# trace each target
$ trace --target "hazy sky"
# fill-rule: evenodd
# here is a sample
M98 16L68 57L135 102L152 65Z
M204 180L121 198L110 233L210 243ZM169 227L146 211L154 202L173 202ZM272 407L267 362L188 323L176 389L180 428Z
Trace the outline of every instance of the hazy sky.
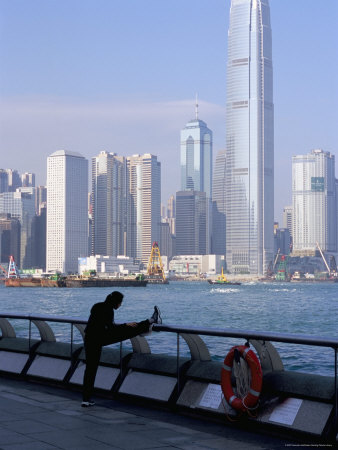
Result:
M214 132L214 159L219 150L225 148L226 125L225 120L227 41L230 0L0 0L0 155L0 168L12 168L37 173L37 184L46 184L46 157L58 149L76 151L89 158L104 150L124 155L149 152L157 155L162 164L162 197L164 201L180 187L179 167L180 131L194 115L195 92L199 97L199 115ZM338 156L338 40L336 31L338 20L338 0L270 0L273 47L275 124L275 217L280 221L283 206L291 203L291 156L297 154L304 154L315 148L321 148Z

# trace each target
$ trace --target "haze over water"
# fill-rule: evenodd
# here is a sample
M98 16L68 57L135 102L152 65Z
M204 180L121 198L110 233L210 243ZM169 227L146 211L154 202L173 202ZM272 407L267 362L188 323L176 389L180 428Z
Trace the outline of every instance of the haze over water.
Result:
M212 286L205 282L172 282L168 285L149 285L144 288L129 287L121 289L125 297L122 307L115 314L116 322L139 320L150 317L155 304L160 306L164 324L207 328L248 330L255 331L285 333L338 338L337 318L338 314L338 283L250 283L237 286ZM1 312L48 315L87 319L92 305L104 299L115 288L81 288L77 289L55 288L7 288L0 286ZM332 349L316 347L280 344L277 343L285 368L289 370L296 370L334 376L334 353ZM148 339L152 352L176 354L176 334L164 333L152 333ZM223 360L232 345L245 343L245 339L237 340L221 338L203 338L207 344L213 359ZM66 341L70 340L70 326L49 322L58 340ZM28 324L24 321L12 321L19 336L28 336ZM180 355L189 357L189 350L181 338L180 343ZM75 341L81 342L81 335L76 330ZM122 346L129 348L131 344L127 340ZM34 338L39 336L33 325Z

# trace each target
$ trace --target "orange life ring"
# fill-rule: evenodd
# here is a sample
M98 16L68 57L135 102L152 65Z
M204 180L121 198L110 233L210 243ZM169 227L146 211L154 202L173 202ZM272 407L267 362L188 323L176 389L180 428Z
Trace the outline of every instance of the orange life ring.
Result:
M228 404L233 408L240 411L246 411L256 406L258 402L259 397L262 387L262 371L260 363L254 352L246 345L241 345L239 346L235 346L231 348L224 361L221 373L221 383L222 391ZM251 373L251 382L249 390L247 394L243 399L236 397L232 388L231 377L234 357L236 348L249 366Z

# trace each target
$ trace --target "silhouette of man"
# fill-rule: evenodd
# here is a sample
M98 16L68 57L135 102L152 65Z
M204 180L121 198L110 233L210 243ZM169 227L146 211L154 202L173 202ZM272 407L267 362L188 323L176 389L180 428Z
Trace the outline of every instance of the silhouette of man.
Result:
M114 321L114 310L118 309L121 305L124 297L122 293L115 291L106 297L105 301L93 305L87 325L85 329L85 337L84 342L86 358L86 365L83 382L83 397L82 406L87 407L95 404L91 399L96 375L102 350L102 346L108 345L128 339L149 331L150 328L153 323L162 323L159 308L155 305L153 314L150 318L140 322L133 322L116 325Z

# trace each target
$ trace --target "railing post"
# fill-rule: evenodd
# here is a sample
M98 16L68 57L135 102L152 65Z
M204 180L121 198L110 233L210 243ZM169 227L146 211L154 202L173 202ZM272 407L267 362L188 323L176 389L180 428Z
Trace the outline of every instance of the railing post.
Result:
M120 341L120 380L122 380L122 341Z
M31 356L31 319L29 319L29 356Z
M335 434L337 433L338 427L338 395L337 391L338 387L338 382L337 377L338 377L337 358L337 347L334 348L335 354L335 384L334 382L335 390L335 397L334 395L335 403L335 422L334 420L335 426Z
M71 350L70 358L72 364L73 362L73 322L71 322L71 345L70 352Z
M180 344L180 336L178 332L177 334L177 394L179 394L180 390L180 381L179 366L179 362Z

